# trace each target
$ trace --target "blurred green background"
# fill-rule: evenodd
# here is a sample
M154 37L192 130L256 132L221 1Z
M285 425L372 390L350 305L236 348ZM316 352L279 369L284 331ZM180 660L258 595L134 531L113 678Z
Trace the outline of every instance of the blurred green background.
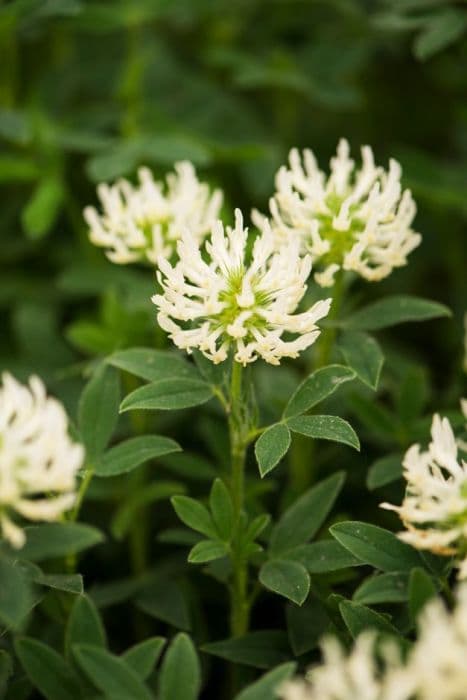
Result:
M95 200L95 183L133 174L139 164L149 164L161 177L177 159L192 159L204 178L225 188L228 211L239 205L247 214L253 205L265 211L276 171L292 145L312 147L325 168L340 136L349 138L355 157L361 144L373 145L377 162L385 164L391 155L402 161L405 185L412 188L419 208L415 227L423 233L423 245L410 257L410 265L379 285L362 285L357 291L363 299L400 291L419 294L448 303L456 314L456 323L442 322L411 331L412 351L423 353L443 381L457 368L462 352L462 314L466 306L465 233L467 210L467 3L438 0L127 0L107 2L71 0L18 0L0 5L1 78L0 91L0 179L2 187L0 298L1 364L23 375L37 371L64 393L63 379L74 376L73 365L91 354L151 341L155 316L146 299L154 284L149 271L113 266L88 243L81 209Z

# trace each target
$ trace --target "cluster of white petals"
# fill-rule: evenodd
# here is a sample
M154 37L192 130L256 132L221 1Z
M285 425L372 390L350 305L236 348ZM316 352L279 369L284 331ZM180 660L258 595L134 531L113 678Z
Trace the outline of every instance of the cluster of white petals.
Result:
M220 190L211 192L207 184L199 182L193 165L188 161L176 163L174 172L167 175L165 184L154 181L151 171L143 166L138 171L139 184L135 186L123 179L110 186L102 182L98 187L98 194L102 208L102 214L95 207L87 207L84 211L84 216L90 228L90 240L96 245L106 248L107 257L114 263L125 264L144 260L156 265L160 257L171 258L183 228L189 226L194 236L201 241L219 215L222 204L222 194Z
M411 446L405 455L403 463L404 474L407 484L405 497L401 506L383 503L382 507L397 512L407 529L399 535L400 539L419 549L425 549L441 555L456 555L459 568L459 579L467 578L467 462L458 459L458 444L448 419L434 415L431 430L431 441L426 451L422 451L418 444Z
M173 267L167 260L160 259L158 277L164 293L153 296L152 300L159 309L158 322L178 347L189 352L196 348L215 363L223 362L232 350L236 361L244 365L260 357L269 363L277 365L283 357L295 357L314 342L320 333L315 323L329 312L331 299L320 301L302 313L294 313L306 290L306 282L311 270L311 257L301 255L298 239L277 250L273 234L267 222L262 224L260 232L251 247L248 231L244 226L241 211L235 210L235 227L224 227L221 221L216 222L203 250L189 228L185 230L177 247L179 259Z
M354 271L369 281L378 281L389 275L394 268L405 265L410 252L420 244L421 237L410 228L417 209L409 190L401 191L401 167L397 161L390 160L388 172L375 164L372 149L368 146L362 147L362 166L358 171L350 155L349 143L343 138L338 144L337 155L331 159L329 177L319 169L316 159L311 150L306 149L301 156L297 149L292 149L289 156L289 166L282 166L276 175L276 191L270 202L271 224L279 246L298 237L303 250L311 254L317 283L323 286L332 286L337 272L341 269ZM253 212L254 221L258 223L263 217L257 212Z
M44 385L38 377L32 376L29 381L29 386L22 385L6 372L2 378L3 384L0 388L0 526L3 537L17 548L23 547L25 539L24 532L15 521L15 514L34 521L51 521L59 519L75 503L75 487L76 475L83 462L84 451L81 445L72 442L68 435L68 419L63 407L56 399L47 396Z
M450 613L439 599L434 599L425 606L418 621L418 638L411 649L405 662L401 659L396 646L389 642L379 646L378 660L376 660L376 634L364 631L357 639L352 650L347 654L334 639L324 640L323 647L324 658L322 664L310 670L305 678L292 680L282 685L278 692L283 700L465 700L467 695L467 587L465 583L458 591L456 608Z

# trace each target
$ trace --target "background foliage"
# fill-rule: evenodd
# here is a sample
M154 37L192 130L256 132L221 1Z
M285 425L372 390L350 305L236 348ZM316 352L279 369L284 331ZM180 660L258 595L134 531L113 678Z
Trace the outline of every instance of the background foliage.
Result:
M340 446L310 453L309 483L344 468L348 481L333 514L333 520L367 520L395 529L396 519L377 510L380 500L401 498L401 482L384 486L390 463L397 478L401 453L410 443L427 435L431 412L455 407L461 392L463 342L462 316L466 306L465 229L467 214L467 5L444 0L217 0L119 0L113 3L72 0L17 0L0 5L0 40L4 54L0 71L0 180L2 187L0 275L0 364L22 379L36 372L63 401L83 433L77 398L98 359L131 346L152 346L157 338L154 309L148 300L154 288L153 270L113 266L89 243L81 211L95 200L95 183L133 175L138 165L147 164L162 176L177 159L192 159L203 178L225 189L227 218L234 207L266 209L274 174L292 145L313 148L324 166L342 135L350 139L355 154L362 143L372 144L378 163L396 156L404 168L404 184L412 188L419 210L415 226L423 235L423 244L411 257L409 265L378 285L357 283L354 296L344 301L345 312L388 293L409 293L441 301L453 309L454 317L379 333L387 357L376 400L366 385L350 382L339 396L339 412L348 415L362 442L361 457ZM113 651L118 653L150 636L154 660L160 651L158 637L189 629L198 645L227 637L223 594L214 565L209 578L186 563L186 545L196 544L197 536L181 527L167 498L176 493L205 497L214 476L225 468L225 439L215 411L194 411L159 415L125 414L91 445L98 456L110 441L126 437L133 432L166 432L190 450L182 456L161 456L147 486L147 469L93 482L81 519L104 530L108 540L85 554L79 564L89 594L101 611ZM314 649L321 627L313 601L304 608L284 607L282 599L268 594L260 599L254 614L254 628L274 627L281 630L266 657L257 639L257 668L267 668ZM286 464L261 483L252 463L249 492L253 510L261 511L260 502L277 515L304 486L293 467L294 451ZM50 589L28 634L56 647L72 602ZM271 369L259 370L258 390L270 423L300 374L300 367L289 365L271 380ZM226 668L203 653L206 698L219 687ZM325 583L348 595L356 587L355 568ZM177 668L176 653L191 659L184 634L171 643L172 662ZM84 647L78 651L80 664L92 678L94 661ZM245 652L211 648L210 653L242 662ZM23 661L38 642L18 641L17 655ZM118 406L116 372L108 382L109 401ZM30 697L30 684L17 680L14 698ZM382 456L389 461L370 470L370 492L364 491L369 466ZM123 373L124 394L137 387L133 376ZM98 640L104 634L90 611L86 611ZM311 623L301 638L298 614ZM39 554L37 560L63 555L61 550ZM191 683L197 686L199 670L193 660ZM70 629L75 643L81 640L79 631ZM80 533L95 544L93 531ZM243 681L254 679L242 666ZM374 600L364 590L360 602ZM176 682L167 671L164 683ZM144 521L147 541L140 541Z

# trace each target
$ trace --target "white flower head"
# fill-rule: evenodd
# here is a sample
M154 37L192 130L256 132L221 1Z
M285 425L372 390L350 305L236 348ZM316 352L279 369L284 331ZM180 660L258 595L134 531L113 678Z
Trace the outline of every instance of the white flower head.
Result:
M419 549L426 549L442 555L456 555L460 569L459 578L467 577L467 463L458 459L458 446L451 426L448 419L435 415L432 422L431 435L432 440L427 450L422 452L419 445L411 445L404 458L404 474L407 484L406 494L401 507L383 503L381 507L397 512L408 530L399 534L399 538Z
M410 228L417 209L409 190L401 191L401 168L397 160L390 160L388 172L375 164L372 149L368 146L362 146L362 165L358 170L350 156L349 143L342 138L338 145L336 156L331 159L329 177L321 171L311 150L304 150L302 156L296 148L290 151L288 167L282 165L276 176L276 192L270 201L271 225L279 245L298 237L303 249L311 254L317 283L323 286L333 286L335 273L341 269L354 271L369 281L378 281L389 275L394 268L405 265L410 252L420 244L421 236ZM257 212L253 212L255 223L264 218Z
M260 357L269 363L277 365L283 357L295 357L314 342L321 331L315 324L329 312L331 299L320 301L303 313L294 313L306 290L306 283L311 267L310 256L300 256L298 240L279 250L275 249L273 233L267 223L262 224L260 233L250 247L252 240L244 226L241 211L235 210L235 227L224 227L220 220L213 225L211 237L206 241L205 250L201 249L197 239L189 229L185 230L178 245L179 260L175 266L160 258L158 277L164 293L155 295L152 300L159 310L158 321L177 346L189 352L196 348L215 363L224 361L232 349L235 361L245 365Z
M220 190L211 192L207 184L199 182L193 165L188 161L176 163L174 172L167 175L165 184L154 181L151 171L144 166L138 170L139 185L135 186L123 179L110 186L104 183L98 185L98 194L102 207L102 214L93 207L87 207L84 211L84 216L90 228L90 240L96 245L106 248L107 257L114 263L125 264L140 261L156 264L160 257L170 258L175 251L177 241L184 227L189 227L198 240L202 240L218 217L222 203L222 194Z
M2 377L3 384L0 388L0 529L4 537L17 549L24 545L25 533L11 517L16 514L33 521L51 521L59 519L61 515L72 507L75 501L75 479L84 457L84 451L81 445L72 442L68 435L68 420L62 405L55 398L47 397L44 385L38 377L32 376L29 381L29 386L22 385L6 372Z

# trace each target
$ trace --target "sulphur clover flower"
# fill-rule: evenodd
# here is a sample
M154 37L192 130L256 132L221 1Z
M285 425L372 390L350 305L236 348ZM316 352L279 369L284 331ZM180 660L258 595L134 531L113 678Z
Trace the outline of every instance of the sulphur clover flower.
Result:
M220 190L211 192L207 184L199 182L193 165L188 161L175 163L175 172L167 174L166 184L154 181L151 171L144 166L138 170L139 185L135 186L123 178L111 186L101 183L98 187L98 194L102 208L102 213L93 207L84 208L84 216L90 228L90 240L96 245L106 248L106 255L113 263L124 264L140 261L156 264L160 257L170 258L173 254L182 229L188 225L199 241L207 234L219 214L222 203L222 194Z
M426 451L422 451L419 444L412 445L406 453L403 461L404 477L407 483L406 494L401 506L384 503L380 507L395 511L400 517L407 530L399 534L399 538L418 549L428 550L441 555L455 555L459 569L459 579L467 578L467 463L458 457L458 444L448 419L435 415L432 422L431 433L431 441Z
M59 519L75 502L75 485L76 475L83 462L84 451L82 446L72 442L68 435L68 419L63 407L56 399L47 396L44 385L38 377L32 376L29 380L29 386L22 385L6 372L2 377L3 384L0 388L0 527L2 535L16 548L22 547L25 541L25 533L15 521L17 515L33 521L51 521Z
M436 598L426 604L417 622L418 636L405 661L402 660L397 644L390 641L378 644L375 632L367 631L358 636L350 652L346 653L335 639L327 637L322 644L324 657L321 664L311 669L305 677L286 682L279 690L279 697L285 700L460 700L466 699L467 677L467 584L457 590L457 602L452 612L448 611L442 601Z
M306 290L306 282L311 270L310 256L301 256L298 240L277 251L273 234L267 223L262 224L260 233L251 245L252 239L244 225L241 211L235 210L235 227L224 227L220 220L215 223L203 250L190 228L185 230L178 245L178 261L173 267L167 260L159 259L158 278L164 293L155 295L152 300L159 310L158 322L178 347L189 352L196 348L214 363L224 362L232 350L235 361L245 365L261 357L268 363L278 365L283 357L295 357L316 340L320 332L316 323L328 313L332 299L319 301L302 313L294 313Z
M317 283L324 287L333 286L336 273L341 269L353 271L369 281L378 281L389 275L394 268L405 265L410 252L420 244L421 236L410 228L417 209L409 190L401 191L401 166L391 158L388 172L375 164L372 149L368 146L362 146L362 164L360 169L356 169L354 160L349 157L350 149L347 141L342 138L337 147L337 155L330 160L330 176L320 170L312 150L305 149L301 156L297 149L292 149L289 155L289 165L280 167L275 179L276 191L270 202L271 224L279 245L298 237L303 249L311 254L316 271L314 276ZM255 223L262 219L262 215L255 211L253 216Z

